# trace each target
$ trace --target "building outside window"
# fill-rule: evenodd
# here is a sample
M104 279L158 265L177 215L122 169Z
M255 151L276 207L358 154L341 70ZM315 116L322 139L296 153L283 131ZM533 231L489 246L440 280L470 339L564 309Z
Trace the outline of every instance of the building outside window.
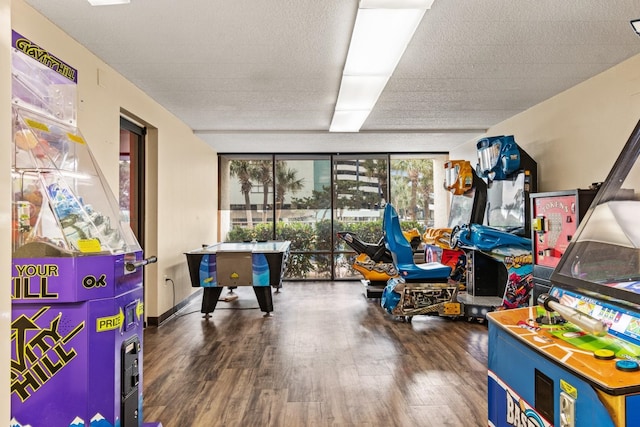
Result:
M361 276L350 267L356 254L335 236L338 231L353 231L364 241L375 243L382 237L382 215L385 204L391 202L401 215L403 228L417 228L421 234L429 227L446 227L450 195L442 188L444 155L391 155L387 154L311 155L239 155L225 154L219 156L220 186L219 241L289 240L293 243L286 279L355 279Z

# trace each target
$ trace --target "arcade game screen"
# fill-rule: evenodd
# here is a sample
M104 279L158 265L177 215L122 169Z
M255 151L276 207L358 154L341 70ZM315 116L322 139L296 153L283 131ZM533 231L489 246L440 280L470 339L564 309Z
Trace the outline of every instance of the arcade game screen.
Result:
M524 232L525 224L525 175L522 171L512 180L509 179L492 181L490 185L491 191L487 191L487 203L485 219L485 225L510 233L519 234L518 232Z
M451 228L457 225L465 224L469 223L473 211L476 189L472 188L462 195L457 195L452 197L448 227Z

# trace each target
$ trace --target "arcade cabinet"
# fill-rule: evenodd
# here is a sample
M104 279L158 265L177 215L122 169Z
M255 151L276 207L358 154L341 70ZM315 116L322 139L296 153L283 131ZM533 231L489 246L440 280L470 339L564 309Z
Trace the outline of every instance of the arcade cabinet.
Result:
M361 281L365 288L365 294L367 298L377 298L381 297L383 289L389 278L397 276L397 271L393 263L392 255L386 247L384 243L384 234L376 244L365 242L352 232L343 231L337 233L337 237L344 241L347 245L356 251L356 256L353 261L352 268L364 276Z
M520 425L572 427L576 426L627 427L640 425L640 237L638 222L640 214L640 121L636 126L605 181L599 190L550 278L552 289L538 299L539 306L489 313L488 404L489 425L498 427ZM628 197L628 189L635 191L632 199Z
M76 70L14 31L12 61L13 106L12 175L12 241L11 426L50 427L102 426L107 427L162 427L159 423L143 423L142 405L143 317L143 267L156 258L143 259L142 250L127 223L121 222L119 206L75 122L75 94ZM47 58L46 65L35 59Z
M529 193L537 191L537 164L527 153L516 144L513 136L496 136L480 139L477 144L478 164L476 171L481 177L487 179L487 201L483 224L469 224L454 228L451 237L451 246L463 248L467 256L466 277L466 292L459 295L458 300L464 304L465 314L469 318L483 320L487 312L497 309L512 308L528 304L531 290L533 286L531 257L532 251L530 236L530 206Z
M453 227L471 223L482 223L486 207L487 185L481 178L477 176L469 161L454 160L444 163L445 173L444 187L452 193L449 218L447 228L428 228L422 237L425 244L425 261L430 262L436 261L452 267L451 280L458 282L463 289L466 279L466 256L462 249L451 247L451 232Z
M448 277L440 275L435 279L417 279L408 274L401 274L389 280L383 292L382 305L389 313L410 321L414 315L436 315L454 318L461 316L464 312L463 306L459 301L459 291L464 288L466 263L465 251L450 245L452 228L444 229L428 229L424 236L426 265L436 266L437 271L442 271L442 267L448 267L450 272ZM464 222L482 222L486 201L486 183L476 175L468 161L450 161L445 164L445 188L453 193L450 213L449 226L459 225ZM385 237L388 244L393 242L394 230L388 226L394 217L388 215L385 209Z
M595 196L597 189L576 189L572 190L531 194L531 236L533 247L533 278L534 284L532 300L535 302L540 294L548 292L551 286L550 281L551 274L566 250L579 224Z
M365 288L365 293L368 298L380 298L385 285L389 279L398 275L397 270L394 265L391 252L387 248L385 242L384 231L377 243L368 243L359 238L357 234L347 231L336 232L338 238L345 242L351 248L356 251L356 256L352 265L353 269L362 274L363 278L361 281ZM422 242L420 234L418 230L415 228L401 232L412 247L414 259L422 257L416 255Z
M398 214L392 204L386 204L384 214L385 243L393 258L393 263L398 272L398 276L389 279L383 291L381 299L381 306L390 314L401 317L409 321L416 315L423 315L428 314L455 317L460 314L460 305L455 301L458 290L458 284L449 282L451 267L435 262L416 264L409 244L402 234Z

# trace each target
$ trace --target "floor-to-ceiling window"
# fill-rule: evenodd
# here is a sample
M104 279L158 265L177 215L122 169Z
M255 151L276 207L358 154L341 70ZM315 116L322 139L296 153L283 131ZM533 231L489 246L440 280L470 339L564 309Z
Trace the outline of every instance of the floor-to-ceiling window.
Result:
M390 160L391 193L390 201L394 206L402 219L412 222L422 231L428 227L446 227L449 207L449 194L443 187L444 176L443 171L443 166L448 157L441 155L413 154L391 155Z
M219 229L221 241L244 241L273 239L274 231L274 225L273 156L269 155L257 155L255 156L219 156L219 181L220 185L219 198Z
M362 154L334 155L333 162L334 191L333 196L333 236L338 232L349 232L355 235L364 242L375 243L379 241L382 235L382 219L383 209L389 198L389 163L387 154L366 155ZM359 278L359 273L351 268L355 254L353 250L341 240L336 240L334 247L334 277L338 279Z
M330 174L331 162L330 156L292 156L276 155L275 160L275 214L276 222L275 237L279 240L288 240L292 242L291 251L286 277L300 279L332 279L331 266L331 178Z
M335 236L338 231L347 231L357 234L362 241L376 243L382 236L382 213L386 203L393 203L400 212L403 228L417 228L421 234L430 226L445 227L449 199L447 191L441 190L443 175L439 171L447 156L441 155L338 154L300 155L246 155L220 154L219 159L220 204L219 219L220 241L291 240L292 250L286 278L291 279L355 279L361 276L350 267L356 253Z

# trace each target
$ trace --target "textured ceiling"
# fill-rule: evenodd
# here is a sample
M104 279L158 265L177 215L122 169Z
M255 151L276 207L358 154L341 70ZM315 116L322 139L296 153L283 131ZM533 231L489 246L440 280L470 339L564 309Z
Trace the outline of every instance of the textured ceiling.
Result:
M92 7L84 0L25 0L29 4L189 125L198 135L220 152L299 151L445 151L478 136L486 129L639 53L640 42L628 22L640 17L640 0L436 0L426 15L360 134L328 134L357 7L358 0L132 0L130 5Z

